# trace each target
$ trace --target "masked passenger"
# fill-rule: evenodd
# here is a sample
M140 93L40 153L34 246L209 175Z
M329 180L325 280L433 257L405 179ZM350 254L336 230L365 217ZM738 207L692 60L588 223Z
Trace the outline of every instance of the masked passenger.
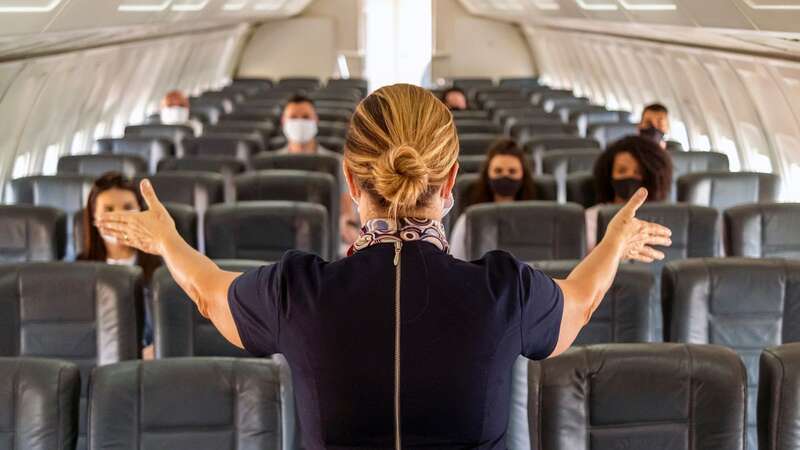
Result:
M181 90L172 90L165 95L161 102L161 108L159 114L160 123L167 125L183 125L190 126L193 130L195 135L201 135L203 130L202 123L190 117L190 103L188 98Z
M597 205L586 210L587 249L591 250L595 246L596 240L598 211L601 206L607 204L625 204L639 188L644 187L649 191L648 202L660 202L668 199L672 183L672 164L670 155L652 140L638 136L629 136L611 144L597 159L594 166L594 175L597 199Z
M643 110L640 122L638 126L640 136L651 140L657 144L663 149L666 149L665 135L669 133L670 126L668 112L667 108L661 104L655 103L647 106Z
M503 203L536 199L536 193L530 167L523 151L512 139L501 139L494 143L489 150L478 181L470 190L466 196L465 208L479 203ZM457 258L466 259L466 232L465 215L462 214L456 222L451 234L451 253Z

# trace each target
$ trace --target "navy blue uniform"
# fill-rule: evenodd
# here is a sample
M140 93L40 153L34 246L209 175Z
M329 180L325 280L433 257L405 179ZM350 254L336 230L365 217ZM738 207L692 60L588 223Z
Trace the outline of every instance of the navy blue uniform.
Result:
M535 360L549 357L557 343L563 307L563 295L552 279L501 251L491 252L477 262L459 261L434 245L419 240L402 243L400 295L400 353L395 355L396 282L395 244L371 245L340 261L328 262L309 254L290 250L278 263L249 271L235 280L229 291L230 308L245 349L256 355L284 354L291 368L304 445L308 449L394 448L395 416L395 356L399 356L400 427L403 448L474 449L505 449L504 437L508 419L512 365L520 354Z

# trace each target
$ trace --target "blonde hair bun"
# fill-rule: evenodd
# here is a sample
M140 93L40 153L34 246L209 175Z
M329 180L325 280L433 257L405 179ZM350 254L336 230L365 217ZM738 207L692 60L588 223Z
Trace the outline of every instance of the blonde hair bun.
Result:
M419 200L428 191L428 169L419 152L413 146L402 144L382 154L375 162L374 186L377 193L387 200L399 210L413 210Z
M411 217L421 209L428 206L437 189L446 182L458 158L458 140L452 116L446 106L428 91L419 87L405 84L381 87L361 102L354 112L346 138L344 159L346 167L357 183L385 210L389 217Z

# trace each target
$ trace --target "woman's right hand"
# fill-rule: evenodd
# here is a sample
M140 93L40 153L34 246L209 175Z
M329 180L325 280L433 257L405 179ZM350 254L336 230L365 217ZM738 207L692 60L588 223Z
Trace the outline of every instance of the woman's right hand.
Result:
M143 197L148 207L147 211L134 212L101 213L96 223L102 234L114 236L122 243L136 248L147 253L163 256L165 245L169 240L179 237L173 220L163 205L158 199L149 180L141 180L140 189Z
M617 213L608 225L604 239L609 239L620 247L620 256L622 260L630 259L643 262L652 262L656 260L661 260L665 257L664 253L653 248L653 246L670 246L672 242L670 238L672 230L661 225L637 219L635 215L637 211L644 203L648 194L646 189L640 188Z

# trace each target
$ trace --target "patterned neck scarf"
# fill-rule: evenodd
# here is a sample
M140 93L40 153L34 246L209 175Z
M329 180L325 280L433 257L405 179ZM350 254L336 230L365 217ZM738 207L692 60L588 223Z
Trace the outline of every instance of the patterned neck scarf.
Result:
M350 248L347 253L348 257L360 250L376 244L411 241L424 241L432 244L444 252L448 252L449 248L444 228L441 222L430 219L406 218L401 218L397 220L380 218L370 220L362 227L360 236Z

